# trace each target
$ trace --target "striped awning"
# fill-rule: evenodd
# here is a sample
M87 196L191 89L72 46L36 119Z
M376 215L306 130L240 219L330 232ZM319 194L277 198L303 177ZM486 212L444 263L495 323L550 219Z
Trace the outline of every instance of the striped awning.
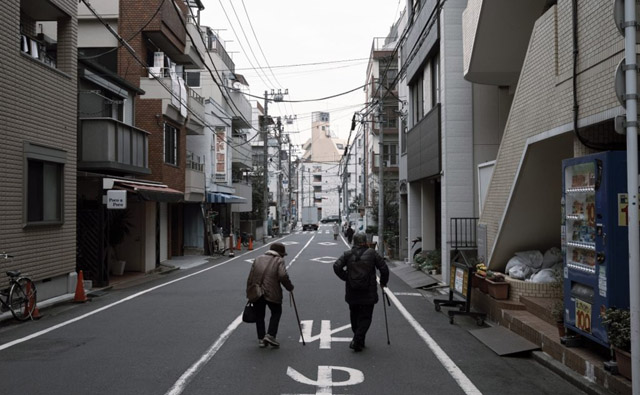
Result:
M229 194L217 192L213 192L207 193L207 203L221 203L225 204L236 203L246 203L246 198L240 196Z

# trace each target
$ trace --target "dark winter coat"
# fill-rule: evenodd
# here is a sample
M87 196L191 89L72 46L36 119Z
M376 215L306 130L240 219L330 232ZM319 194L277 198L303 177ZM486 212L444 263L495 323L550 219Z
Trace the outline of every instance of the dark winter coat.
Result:
M376 267L380 273L380 284L386 287L389 277L389 269L384 259L374 250L367 247L354 247L349 251L347 251L334 263L333 268L337 276L345 282L345 290L346 288L345 301L349 304L375 304L378 300L378 296L376 278ZM349 284L347 271L354 253L361 253L360 260L367 264L370 268L369 275L369 285L368 289L360 290L353 289Z
M254 283L259 283L265 270L266 270L262 284L265 299L270 302L281 304L283 299L283 294L281 284L290 292L295 288L290 280L286 270L284 260L277 252L269 250L263 255L257 257L252 265L247 281L247 288Z

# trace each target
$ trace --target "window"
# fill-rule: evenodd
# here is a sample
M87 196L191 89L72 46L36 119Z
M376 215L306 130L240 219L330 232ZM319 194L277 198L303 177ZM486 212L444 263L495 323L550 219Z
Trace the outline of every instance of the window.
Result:
M166 123L165 122L164 135L164 159L165 163L170 164L176 166L178 165L178 157L177 153L178 147L178 130L174 127Z
M383 146L383 160L388 163L386 163L387 166L394 167L398 165L397 144L386 144L384 145Z
M29 225L36 224L48 225L53 224L59 224L63 222L64 196L64 165L66 161L66 151L25 143L24 147L25 161L25 195L24 213L25 223Z
M200 88L201 86L200 75L200 71L185 71L185 78L187 86L191 87L192 88Z
M337 143L336 146L337 148L341 150L344 149L344 145L342 144Z
M313 182L322 182L322 175L313 175Z

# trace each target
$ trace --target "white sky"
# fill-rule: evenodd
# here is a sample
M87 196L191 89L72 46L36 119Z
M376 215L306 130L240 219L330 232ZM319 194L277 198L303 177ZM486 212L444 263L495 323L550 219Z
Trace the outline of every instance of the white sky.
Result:
M364 84L367 64L374 37L385 37L405 6L405 0L203 0L205 8L201 15L201 25L222 30L218 33L221 40L226 40L226 48L233 58L237 73L244 75L250 86L250 94L263 97L265 91L288 89L289 95L284 100L305 100L322 98L349 91ZM347 139L353 113L361 109L365 100L364 91L360 88L354 92L332 99L302 103L269 103L269 116L297 116L297 122L291 125L285 125L285 132L293 132L291 136L293 144L302 144L310 137L311 113L315 111L329 112L333 132L341 138ZM320 62L332 62L318 65L293 66Z

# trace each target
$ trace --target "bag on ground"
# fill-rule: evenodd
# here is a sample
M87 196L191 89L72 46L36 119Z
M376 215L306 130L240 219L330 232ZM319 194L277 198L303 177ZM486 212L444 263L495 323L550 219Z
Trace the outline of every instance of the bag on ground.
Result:
M257 319L255 310L254 305L253 303L249 302L248 301L246 305L245 305L242 317L243 322L250 323L255 323Z

